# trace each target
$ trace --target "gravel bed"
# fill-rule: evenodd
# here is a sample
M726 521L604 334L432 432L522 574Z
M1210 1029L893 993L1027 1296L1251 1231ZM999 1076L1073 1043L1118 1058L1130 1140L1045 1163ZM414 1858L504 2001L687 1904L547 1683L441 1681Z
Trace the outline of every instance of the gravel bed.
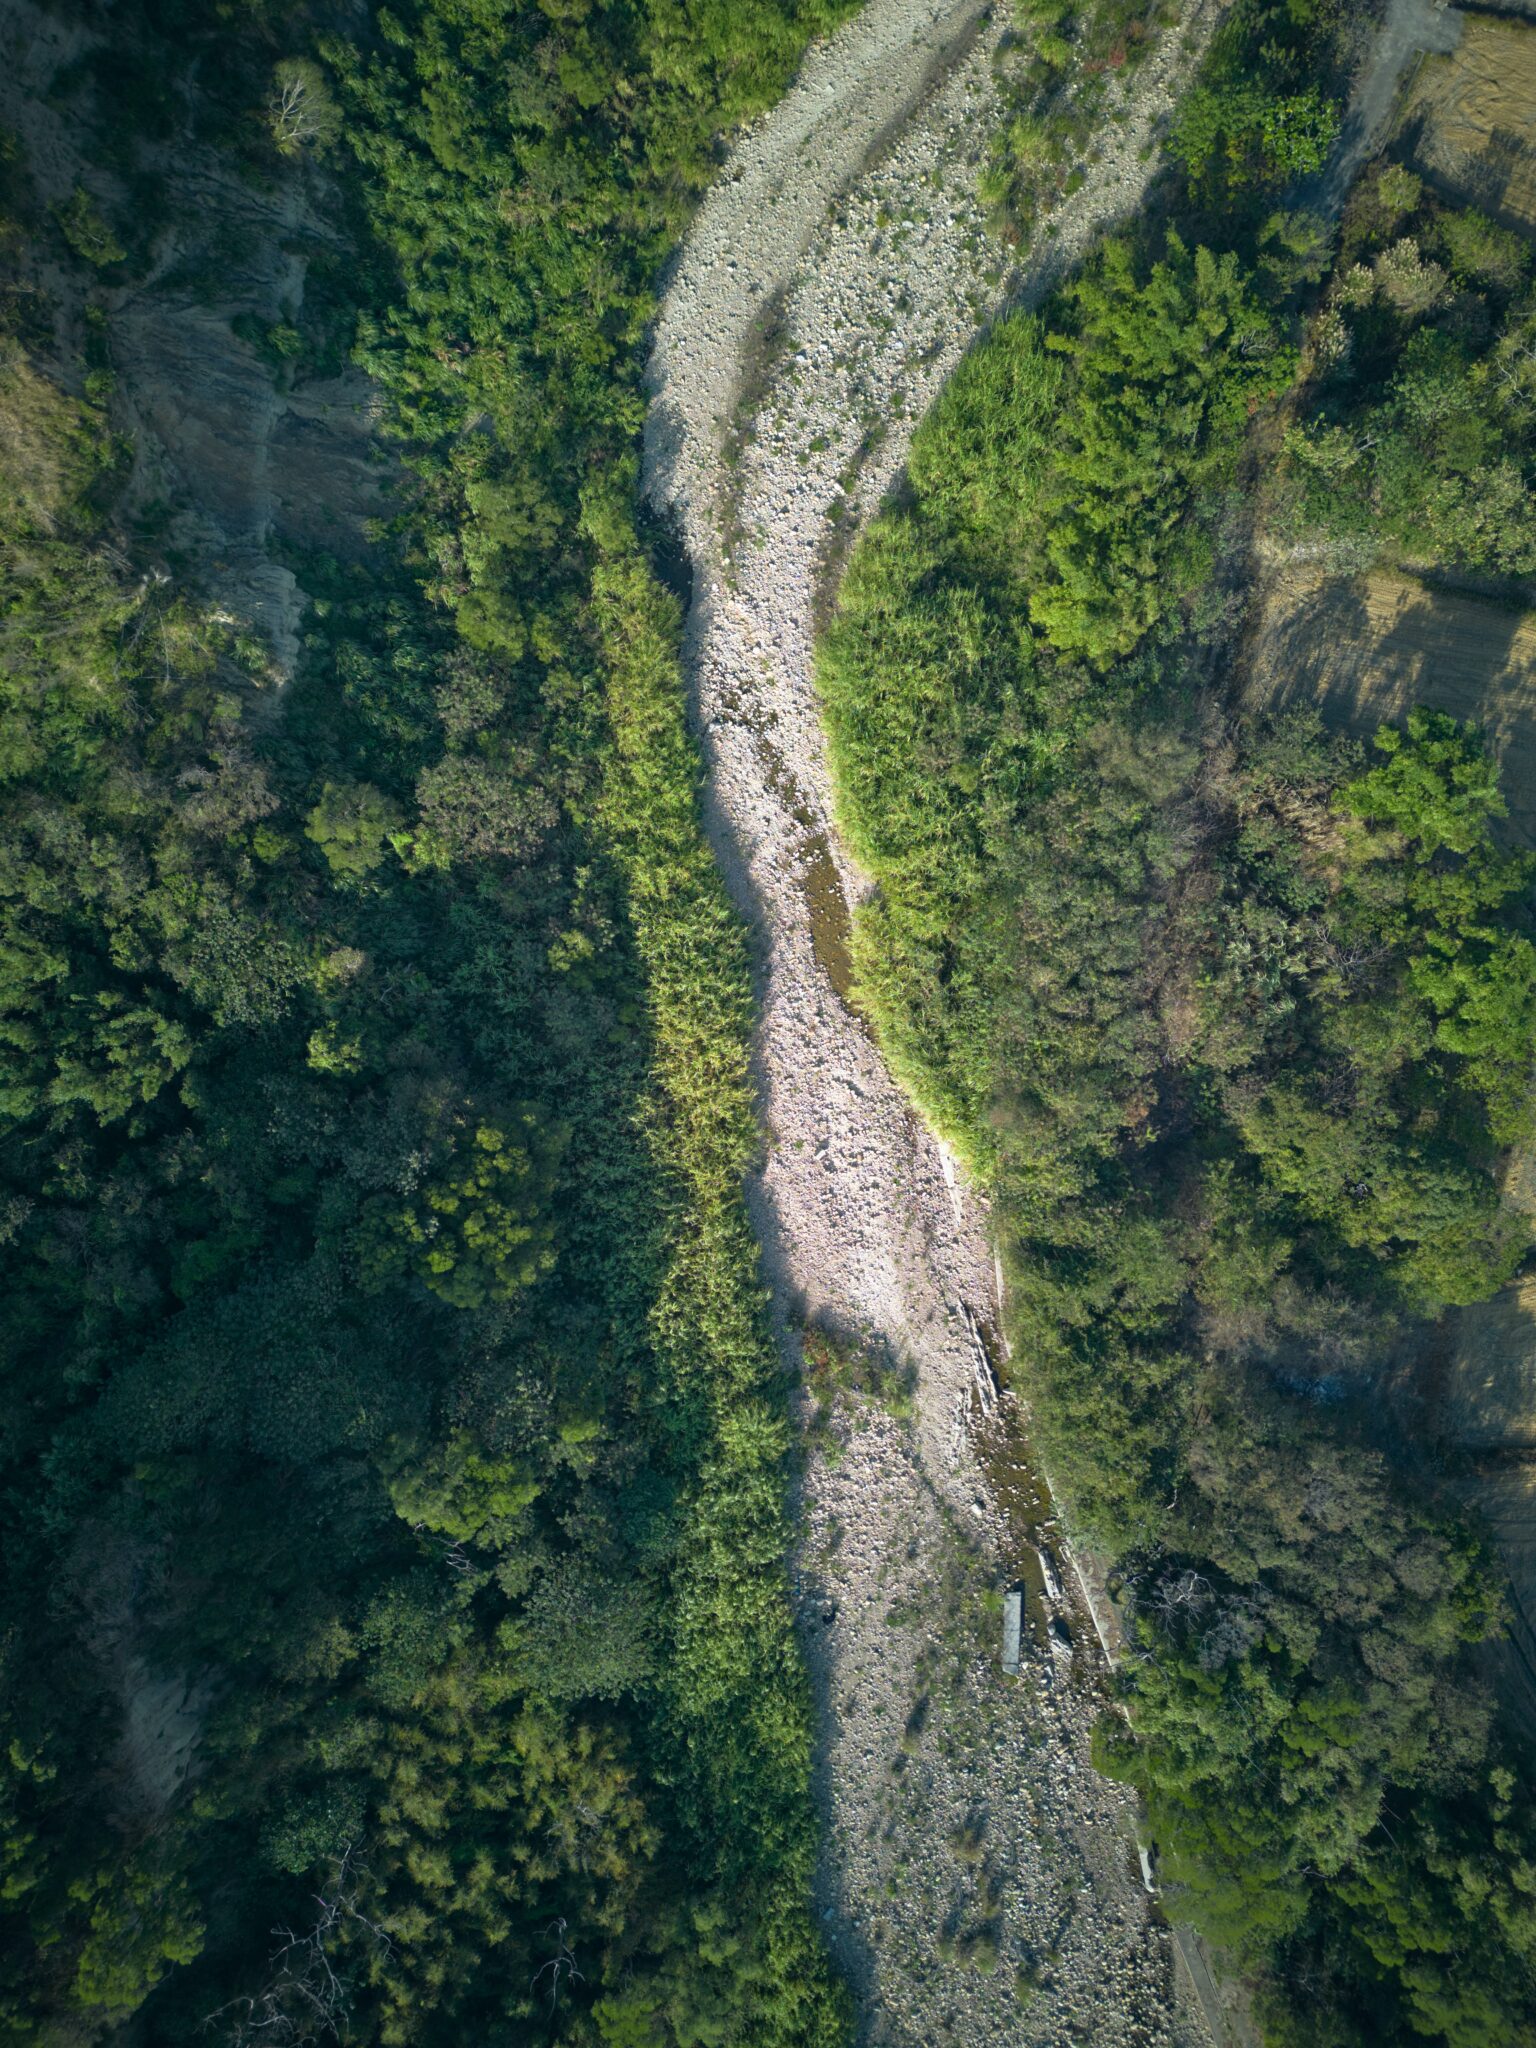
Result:
M995 1590L1020 1570L1020 1552L976 1451L975 1428L998 1404L986 1347L998 1316L983 1208L889 1078L870 1035L843 999L847 913L868 888L837 841L811 665L814 630L846 542L898 477L912 430L981 325L1001 303L1035 300L1106 224L1135 207L1153 167L1158 127L1215 20L1212 0L1195 0L1111 106L1081 187L1047 222L1016 272L985 232L975 184L999 109L991 66L1006 24L973 0L871 0L854 22L809 53L791 93L734 150L679 256L656 327L646 448L648 495L678 522L696 577L684 652L706 759L708 828L758 945L757 1077L769 1143L748 1193L787 1356L799 1321L812 1318L916 1376L911 1418L847 1398L817 1436L804 1487L796 1589L818 1702L818 1773L827 1826L818 1902L871 2044L1090 2042L1113 2048L1206 2040L1136 1874L1132 1802L1091 1770L1087 1751L1102 1673L1087 1615L1070 1609L1071 1657L1050 1655L1037 1613L1021 1678L1000 1674Z

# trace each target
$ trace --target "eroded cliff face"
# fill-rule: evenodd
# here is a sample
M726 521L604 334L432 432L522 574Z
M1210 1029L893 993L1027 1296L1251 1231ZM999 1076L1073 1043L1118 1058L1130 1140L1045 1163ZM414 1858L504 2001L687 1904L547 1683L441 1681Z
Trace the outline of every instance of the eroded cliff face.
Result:
M200 598L248 638L238 673L240 688L264 669L271 685L252 708L275 709L299 659L303 618L320 556L367 573L375 553L368 522L387 516L399 466L379 435L379 400L370 382L349 363L353 322L343 284L359 253L337 181L308 160L251 170L257 150L225 147L197 131L209 123L196 84L168 95L167 133L133 132L117 100L116 60L87 22L64 22L20 0L0 5L0 173L7 181L0 232L17 340L0 343L0 379L19 418L0 417L0 432L27 444L25 409L43 380L105 400L108 424L122 451L110 517L124 553ZM97 1679L122 1721L103 1784L113 1827L128 1831L155 1826L199 1770L199 1746L212 1688L206 1671L166 1667L144 1653L164 1622L163 1559L85 1524L67 1562ZM67 224L83 193L100 236L92 256Z
M0 19L0 118L19 144L14 173L24 212L46 223L83 191L123 256L96 266L67 260L63 230L39 235L23 273L29 342L43 368L68 386L73 362L95 359L114 379L108 413L132 460L120 517L152 537L168 564L264 646L274 684L291 677L299 654L307 555L361 562L369 556L368 521L386 515L395 465L378 438L378 402L369 381L349 364L350 323L330 282L358 260L338 185L306 158L257 172L239 149L221 149L201 133L195 81L166 95L147 134L90 24L63 23L21 0L10 0Z

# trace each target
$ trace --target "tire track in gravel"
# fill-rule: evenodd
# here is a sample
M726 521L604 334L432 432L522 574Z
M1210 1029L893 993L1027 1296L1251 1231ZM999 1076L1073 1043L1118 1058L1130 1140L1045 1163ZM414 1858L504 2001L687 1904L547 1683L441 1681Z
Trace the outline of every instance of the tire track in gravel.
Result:
M1022 1562L974 1437L998 1401L986 1347L996 1320L994 1267L981 1206L891 1081L870 1036L844 1002L848 909L868 888L838 844L812 675L813 635L832 531L855 531L898 476L915 425L986 318L1002 303L1039 298L1105 225L1136 206L1154 165L1159 125L1215 20L1214 0L1194 0L1106 118L1099 154L1022 271L1006 274L975 194L987 137L1000 113L991 68L1004 27L978 0L869 0L859 17L809 53L791 93L738 144L682 248L656 325L645 463L647 495L677 522L696 577L683 651L707 765L707 826L735 896L757 935L760 1021L754 1057L769 1145L748 1193L786 1356L798 1322L811 1318L916 1373L915 1414L906 1428L874 1406L846 1412L806 1479L796 1587L818 1705L818 1783L827 1826L818 1893L830 1940L860 2002L863 2039L905 2047L1082 2039L1110 2048L1204 2040L1199 2018L1178 2005L1167 1931L1150 1920L1135 1871L1131 1799L1090 1769L1097 1659L1034 1656L1017 1685L1000 1679L983 1591Z

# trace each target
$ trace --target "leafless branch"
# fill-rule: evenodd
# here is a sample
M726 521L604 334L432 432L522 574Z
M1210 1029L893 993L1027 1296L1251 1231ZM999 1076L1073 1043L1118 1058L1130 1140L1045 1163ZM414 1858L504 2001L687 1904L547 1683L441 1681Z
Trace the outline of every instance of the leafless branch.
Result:
M280 2048L303 2048L320 2040L337 2040L351 2004L351 1984L336 1951L356 1931L385 1950L392 1946L388 1933L359 1907L361 1881L367 1874L354 1860L355 1845L349 1843L336 1862L328 1894L315 1895L315 1924L303 1934L283 1925L271 1930L277 1945L269 1959L269 1980L259 1992L233 1999L203 2018L204 2031L221 2026L230 2048L249 2048L254 2042L280 2044Z
M583 1976L576 1964L574 1953L566 1939L568 1923L563 1917L552 1922L545 1933L555 1941L555 1954L542 1965L531 1981L535 1988L548 1973L550 1980L550 1994L549 2013L554 2014L562 1982L583 1982Z

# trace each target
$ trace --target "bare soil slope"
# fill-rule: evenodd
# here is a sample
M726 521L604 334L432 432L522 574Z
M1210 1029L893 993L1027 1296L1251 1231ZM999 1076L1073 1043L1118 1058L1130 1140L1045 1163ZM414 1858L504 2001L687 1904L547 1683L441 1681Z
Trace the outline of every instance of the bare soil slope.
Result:
M1447 195L1531 232L1536 226L1536 26L1516 20L1468 12L1455 50L1427 58L1416 79L1403 118L1414 165Z
M129 280L105 292L114 389L112 427L134 451L128 508L172 507L164 547L207 565L208 597L268 646L274 681L287 681L297 662L304 593L284 554L315 547L346 560L368 555L367 521L384 513L396 463L377 433L377 396L360 372L312 375L264 355L255 334L301 321L311 271L346 258L348 243L336 192L322 171L303 163L286 167L269 186L244 181L218 153L180 134L149 153L163 179L162 219ZM0 9L0 119L20 137L27 174L41 202L57 205L80 185L114 218L128 217L133 200L118 180L83 159L78 128L97 111L90 88L53 98L54 83L92 49L88 25L73 26L23 0ZM30 284L41 323L52 322L68 361L78 355L82 312L77 287L44 258Z

